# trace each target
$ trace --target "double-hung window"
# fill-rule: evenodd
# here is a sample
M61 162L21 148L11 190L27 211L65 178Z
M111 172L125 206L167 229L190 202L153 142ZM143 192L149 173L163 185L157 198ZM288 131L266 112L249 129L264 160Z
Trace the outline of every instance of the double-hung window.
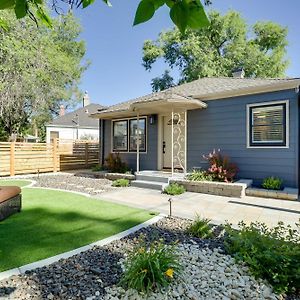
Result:
M134 118L129 119L117 120L112 122L113 126L113 152L137 152L137 146L139 139L139 152L146 152L146 118L144 117L139 119L139 127L137 119L132 119Z
M249 105L247 110L248 114L249 129L248 138L248 147L288 147L288 101L281 101L277 102L258 104L253 104Z

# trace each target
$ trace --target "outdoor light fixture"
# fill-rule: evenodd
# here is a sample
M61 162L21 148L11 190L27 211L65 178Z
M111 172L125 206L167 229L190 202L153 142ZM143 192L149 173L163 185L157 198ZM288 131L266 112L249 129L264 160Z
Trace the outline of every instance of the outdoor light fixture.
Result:
M151 125L154 125L155 123L156 116L155 115L151 115L149 118L149 121Z

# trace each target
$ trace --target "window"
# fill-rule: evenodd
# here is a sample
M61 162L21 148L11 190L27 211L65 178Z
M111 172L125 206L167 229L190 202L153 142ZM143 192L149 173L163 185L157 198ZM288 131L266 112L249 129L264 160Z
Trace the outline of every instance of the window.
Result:
M127 119L123 120L113 121L113 152L137 152L137 142L138 132L137 119ZM146 118L139 118L139 152L146 152Z
M287 136L288 128L287 124L288 108L288 102L286 101L284 102L274 102L266 104L254 105L248 105L249 131L249 138L248 145L254 147L287 147Z
M130 129L130 134L129 138L130 140L129 144L130 148L129 151L133 151L133 152L137 151L137 129L138 131L137 120L135 119L131 119L130 121L129 119ZM139 151L144 152L146 151L146 121L143 117L143 119L139 119Z
M128 149L128 125L127 120L123 120L121 121L114 121L113 124L113 151L120 152L129 150Z

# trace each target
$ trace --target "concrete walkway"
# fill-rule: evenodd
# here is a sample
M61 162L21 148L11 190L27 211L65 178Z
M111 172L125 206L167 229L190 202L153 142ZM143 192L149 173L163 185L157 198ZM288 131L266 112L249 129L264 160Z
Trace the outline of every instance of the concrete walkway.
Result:
M272 199L252 197L234 198L187 192L181 195L172 197L173 201L172 206L173 215L181 217L192 218L197 214L203 217L211 219L213 223L217 224L224 223L226 220L235 225L242 220L247 223L254 221L260 221L265 223L270 226L275 226L279 220L292 225L299 221L300 215L300 201L293 201ZM169 205L168 200L170 196L162 194L158 191L140 188L128 187L130 188L120 188L100 194L96 197L100 199L114 202L167 214L169 213Z

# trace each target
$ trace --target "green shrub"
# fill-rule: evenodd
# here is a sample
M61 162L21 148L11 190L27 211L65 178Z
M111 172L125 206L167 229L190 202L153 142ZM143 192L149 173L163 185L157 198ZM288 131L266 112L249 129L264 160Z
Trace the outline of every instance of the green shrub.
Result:
M116 179L118 180L114 180L112 183L112 186L115 187L127 187L131 184L130 183L128 179Z
M105 168L114 173L125 173L130 170L129 169L128 165L124 162L122 160L119 153L110 153L106 159L105 160Z
M184 187L183 186L176 183L171 183L171 184L167 186L164 190L164 194L165 193L169 195L179 195L185 192L186 191Z
M161 240L152 243L148 248L144 242L140 242L138 246L134 248L134 250L128 254L128 258L125 262L125 270L121 279L120 283L123 287L136 289L138 292L147 293L154 290L159 290L163 287L167 286L172 282L173 278L180 275L182 268L179 262L179 257L175 245L164 245Z
M106 169L102 166L100 165L96 165L94 166L90 169L94 172L102 171Z
M280 190L282 188L282 184L283 182L280 178L271 176L272 177L268 177L263 180L262 187L265 189Z
M239 225L239 230L234 230L228 223L225 227L226 232L225 243L225 249L238 260L243 261L247 264L252 274L257 278L261 278L267 280L273 287L275 292L280 293L296 293L300 291L300 224L296 224L296 229L292 229L290 225L285 226L281 221L276 227L270 229L263 223L252 223L248 226L241 222Z
M187 232L193 236L200 238L206 239L215 237L214 236L213 231L211 225L208 223L212 220L204 218L199 218L201 217L197 216L191 225L188 227Z
M187 179L193 181L213 181L213 176L205 171L201 170L193 170L192 173L191 173L187 175Z

